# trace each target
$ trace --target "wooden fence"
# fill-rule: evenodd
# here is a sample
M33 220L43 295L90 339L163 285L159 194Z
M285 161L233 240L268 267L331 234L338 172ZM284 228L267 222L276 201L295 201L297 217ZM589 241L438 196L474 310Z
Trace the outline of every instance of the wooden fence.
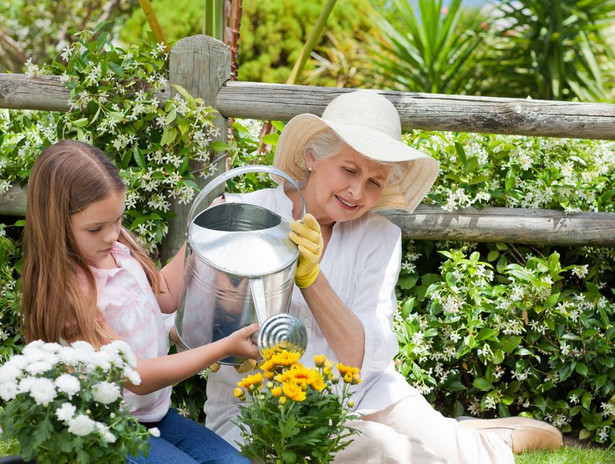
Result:
M403 129L413 129L610 140L615 140L615 105L535 100L381 91L398 108ZM485 208L480 211L472 208L447 213L437 206L420 205L412 215L393 210L382 213L401 227L404 237L417 239L515 243L574 246L589 245L613 247L615 243L615 213L598 213L586 212L567 214L561 211L512 208ZM320 115L332 98L351 89L230 81L230 54L227 46L213 38L201 35L181 39L170 52L170 84L178 84L219 111L220 115L216 122L222 135L226 134L227 118L249 118L286 121L298 114L308 112ZM0 108L67 111L69 94L60 81L59 76L47 76L28 79L25 75L0 74ZM170 256L183 243L188 206L175 204L173 209L179 217L170 223L163 255ZM16 187L0 198L0 214L25 214L24 191ZM162 105L174 93L170 86L158 95Z

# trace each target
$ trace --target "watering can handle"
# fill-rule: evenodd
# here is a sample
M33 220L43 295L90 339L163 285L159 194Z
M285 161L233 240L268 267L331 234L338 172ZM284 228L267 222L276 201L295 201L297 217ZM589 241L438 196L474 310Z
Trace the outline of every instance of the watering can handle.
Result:
M249 166L243 166L226 171L210 181L196 197L189 212L188 220L188 224L192 223L198 210L199 204L217 187L223 184L228 180L235 177L249 173L262 172L279 176L290 182L293 187L298 191L302 201L302 219L306 213L306 206L304 198L301 191L295 181L286 173L272 166L266 165L251 165Z

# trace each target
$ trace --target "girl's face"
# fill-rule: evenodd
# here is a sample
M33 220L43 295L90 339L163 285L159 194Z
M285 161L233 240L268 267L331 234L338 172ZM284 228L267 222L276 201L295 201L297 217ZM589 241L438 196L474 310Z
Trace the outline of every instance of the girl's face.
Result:
M388 181L391 167L365 158L349 146L345 146L335 155L321 161L317 161L308 156L306 162L307 168L312 168L305 189L306 200L309 210L321 224L346 221L358 218L376 205Z
M113 192L102 200L92 204L82 211L71 216L70 221L70 227L79 253L89 265L98 268L112 268L117 266L110 253L112 247L119 237L125 205L125 192Z

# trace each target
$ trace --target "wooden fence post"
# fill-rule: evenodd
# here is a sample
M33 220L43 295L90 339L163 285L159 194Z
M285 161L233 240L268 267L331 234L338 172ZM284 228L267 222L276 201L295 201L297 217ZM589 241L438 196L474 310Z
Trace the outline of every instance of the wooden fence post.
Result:
M175 84L182 87L195 98L202 98L206 104L215 108L216 96L220 88L230 77L230 50L224 43L208 36L198 35L185 38L178 41L171 51L169 77L171 85ZM163 264L176 253L184 242L190 204L183 205L174 200L172 204L172 209L178 216L169 223L169 231L163 242L161 249L161 256ZM215 120L215 125L219 130L219 135L216 140L225 141L227 136L227 119L218 113ZM214 176L225 169L225 156L217 161ZM211 179L204 177L197 177L197 184L202 188ZM192 167L198 171L200 167L195 163ZM172 96L177 92L172 87Z

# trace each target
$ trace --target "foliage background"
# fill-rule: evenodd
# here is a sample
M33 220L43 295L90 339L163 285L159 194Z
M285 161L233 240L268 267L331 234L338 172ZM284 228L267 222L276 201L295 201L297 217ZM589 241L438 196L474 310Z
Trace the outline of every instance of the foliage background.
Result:
M615 442L613 366L615 251L607 248L534 247L508 244L449 243L420 241L404 243L406 254L398 286L399 313L396 325L401 348L397 367L444 414L504 415L521 413L545 419L582 438L601 443ZM613 142L451 133L407 133L407 142L439 159L444 169L427 201L449 209L468 206L504 206L614 212L615 170ZM305 75L306 83L431 92L422 83L430 68L419 66L419 74L400 83L391 81L395 68L378 72L378 66L366 64L365 56L377 49L380 59L396 59L392 49L386 49L386 31L366 22L373 15L355 16L360 0L338 1L338 14ZM109 38L130 41L148 35L134 2L111 2L119 7L111 12L100 3L64 0L48 7L49 11L66 11L53 21L46 11L33 9L30 24L19 24L22 8L33 8L31 2L16 0L0 5L0 38L12 37L23 55L34 57L29 68L62 51L76 39L66 32L72 27L82 30L117 12L117 20ZM240 42L240 79L284 82L317 13L315 1L289 5L277 0L270 2L244 2L244 12L266 10L273 20L262 25L244 20ZM41 148L59 136L58 127L78 137L80 125L85 138L102 126L95 109L85 107L72 113L58 126L58 114L0 110L0 193L12 182L26 182L32 160ZM16 330L19 305L20 236L22 220L4 216L0 220L0 359L6 359L24 344ZM234 165L270 161L269 155L257 153L258 122L235 121L232 141L227 148ZM188 3L177 9L153 2L170 42L200 26ZM183 412L201 420L205 382L197 376L175 387L174 402ZM503 65L504 46L489 49L489 45L507 43L507 34L487 35L496 28L487 27L484 40L466 60L476 64L477 73L485 71L490 61ZM152 160L145 157L150 142L138 141L117 156L133 172L136 186ZM613 99L612 64L599 48L591 49L601 70L600 78L607 98ZM532 81L550 79L518 59L502 76L499 87L484 81L500 92L507 73L530 75ZM148 239L154 253L171 216L159 213L150 218L154 233ZM128 225L136 231L151 210L141 203ZM384 8L389 2L378 2L376 10L389 23L397 18L396 10ZM468 22L476 20L463 10L453 31L466 34ZM126 130L99 140L111 147L116 138L136 132L133 125L126 124ZM526 82L509 95L525 97L540 86ZM398 50L421 50L420 44L405 35ZM489 87L471 89L464 84L447 91L490 94ZM425 35L442 27L447 17L435 15ZM134 95L115 96L117 104L136 105ZM237 188L259 188L263 181L255 176ZM3 45L2 63L20 63ZM290 30L282 30L287 13L297 21ZM88 72L78 67L66 73L86 79ZM430 55L434 61L455 53L442 46L442 55ZM162 61L151 60L161 73L166 72ZM562 98L579 98L572 87ZM180 166L194 154L182 152ZM363 36L353 33L356 26L369 33ZM609 6L609 1L593 1L590 5ZM515 35L515 39L530 43L533 38ZM290 35L282 48L281 33ZM118 13L134 10L132 18ZM161 193L163 203L171 193ZM569 1L579 7L588 3ZM179 10L187 15L174 17ZM547 0L533 4L548 5Z

